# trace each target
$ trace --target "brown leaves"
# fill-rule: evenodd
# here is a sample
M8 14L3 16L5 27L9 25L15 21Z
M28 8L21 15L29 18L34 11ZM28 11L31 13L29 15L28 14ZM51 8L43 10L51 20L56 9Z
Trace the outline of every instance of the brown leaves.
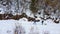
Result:
M45 2L48 6L49 5L53 7L56 7L57 3L58 5L58 0L45 0Z

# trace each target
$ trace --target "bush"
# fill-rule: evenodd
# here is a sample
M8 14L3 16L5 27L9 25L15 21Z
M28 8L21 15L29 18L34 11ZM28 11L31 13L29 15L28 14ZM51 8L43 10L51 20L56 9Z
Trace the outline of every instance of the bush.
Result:
M37 9L36 3L38 3L38 0L31 0L30 9L32 12L32 13L36 13L38 11L38 7Z

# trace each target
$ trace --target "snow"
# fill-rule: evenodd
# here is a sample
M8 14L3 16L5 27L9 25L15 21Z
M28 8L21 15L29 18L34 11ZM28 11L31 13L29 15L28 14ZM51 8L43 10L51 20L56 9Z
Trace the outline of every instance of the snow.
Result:
M60 27L59 26L60 24L56 24L49 20L50 21L46 21L44 22L48 24L44 27L44 30L48 30L50 33L51 34L59 34L60 32Z
M46 33L51 34L60 34L60 23L58 24L54 23L51 19L49 19L45 21L44 22L43 26L41 23L42 20L39 21L41 22L36 22L36 24L32 24L35 22L28 22L26 18L23 18L19 20L11 20L13 19L7 20L0 20L0 34L14 34L14 30L16 25L14 24L21 25L25 30L26 34L38 34L36 33L41 34L48 34ZM45 24L46 24L46 25L45 26Z
M26 13L27 16L34 17L32 13L28 8L25 13Z
M20 26L20 24L23 28L23 31L24 29L26 33L24 34L60 34L60 23L58 24L54 23L52 19L51 21L51 19L45 20L44 21L42 26L42 19L39 18L40 17L44 18L44 19L48 18L47 17L47 15L45 15L45 18L43 17L44 15L44 9L42 9L37 12L41 12L41 14L37 14L35 15L39 17L35 19L38 20L39 19L40 21L35 23L35 25L33 21L28 21L28 19L24 18L22 18L18 20L11 20L13 19L7 20L0 20L0 34L14 34L14 33L16 26ZM33 17L34 17L34 15L29 9L30 4L31 3L27 3L29 2L30 2L31 1L29 0L25 0L28 1L26 4L25 2L24 4L24 1L22 0L20 0L24 5L19 4L19 8L20 7L18 11L19 11L18 15L22 14L20 13L26 13L28 15L26 16ZM15 4L17 4L15 0L11 0L12 2L11 8L8 10L12 11L12 14L14 15L18 14L15 12L17 8L17 5ZM7 11L7 6L9 5L5 6L1 5L2 2L0 2L0 14L4 14L5 12L3 11ZM60 14L60 12L58 15L59 9L58 11L57 9L56 14L52 13L51 14L50 16L51 18L60 18L60 16L59 17L57 16L60 15ZM3 4L6 4L6 2L3 2ZM49 8L49 7L46 9L50 11L48 8ZM23 6L27 6L24 8L23 7ZM26 8L28 8L28 9L24 9ZM50 10L53 11L53 10L54 9ZM58 21L60 19L56 20ZM23 8L23 12L22 11ZM7 15L6 17L8 17Z
M4 12L3 8L0 8L0 14L4 14Z
M13 31L15 27L14 24L16 21L14 20L0 20L0 34L9 34L7 33L13 34ZM11 32L8 32L9 31Z

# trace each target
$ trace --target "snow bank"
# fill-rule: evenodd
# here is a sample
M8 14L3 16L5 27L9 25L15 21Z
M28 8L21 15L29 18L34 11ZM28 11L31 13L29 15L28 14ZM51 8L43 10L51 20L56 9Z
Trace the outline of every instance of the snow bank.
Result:
M35 22L27 22L29 21L25 18L23 18L19 20L0 20L0 34L14 34L14 29L15 31L16 25L14 24L19 24L24 28L25 32L25 34L60 34L60 23L58 24L52 23L54 22L50 19L49 19L45 21L44 21L43 25L41 24L42 20L39 21L41 22L36 22L36 24L32 24Z

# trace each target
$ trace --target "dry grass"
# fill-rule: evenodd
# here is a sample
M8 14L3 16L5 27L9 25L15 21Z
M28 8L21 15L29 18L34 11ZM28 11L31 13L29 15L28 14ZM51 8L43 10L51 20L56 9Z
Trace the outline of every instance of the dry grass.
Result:
M58 5L58 0L52 0L54 1L50 0L45 0L45 2L48 6L49 5L53 7L56 7L57 3Z

